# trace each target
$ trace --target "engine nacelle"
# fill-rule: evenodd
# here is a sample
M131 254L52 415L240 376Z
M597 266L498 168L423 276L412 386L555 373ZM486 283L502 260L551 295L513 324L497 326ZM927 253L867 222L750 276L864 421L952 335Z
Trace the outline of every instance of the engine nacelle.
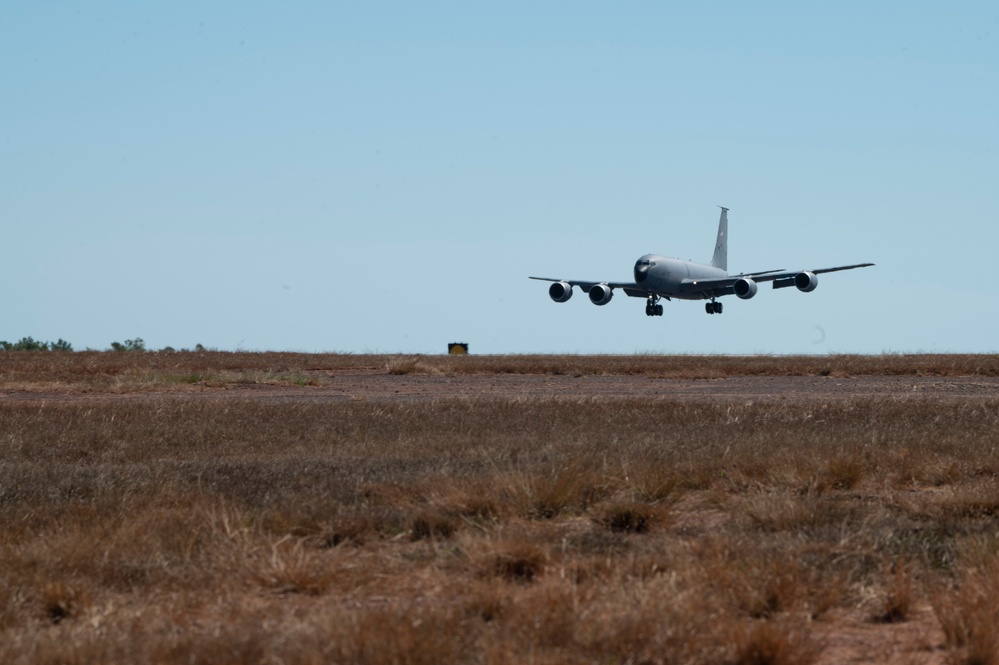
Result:
M817 286L818 280L815 274L806 270L795 275L794 280L795 287L802 292L812 292Z
M573 293L572 286L565 282L553 282L549 289L549 294L552 300L560 303L568 301L571 297Z
M733 286L735 294L741 299L749 299L755 296L758 290L758 286L756 282L748 278L741 278L735 282Z
M596 284L591 287L588 294L590 299L593 304L600 306L607 304L611 300L613 293L612 289L608 286L604 284Z

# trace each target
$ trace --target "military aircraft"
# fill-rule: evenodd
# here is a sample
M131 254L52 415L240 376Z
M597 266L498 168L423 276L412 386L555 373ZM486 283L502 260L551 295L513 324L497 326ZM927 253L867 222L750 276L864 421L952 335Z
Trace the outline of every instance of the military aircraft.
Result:
M811 292L817 287L819 274L872 266L873 262L827 268L790 271L779 269L728 275L727 267L728 208L720 206L721 210L716 243L712 260L707 264L649 254L639 257L634 266L634 282L604 282L535 277L529 279L552 282L548 292L553 301L561 303L568 301L573 293L573 287L578 286L586 293L593 304L601 306L610 302L615 289L622 289L628 296L646 299L646 316L662 316L664 311L660 299L706 300L705 309L708 314L721 314L723 310L719 297L734 294L741 299L751 299L757 294L759 282L771 282L774 289L794 286L802 292Z

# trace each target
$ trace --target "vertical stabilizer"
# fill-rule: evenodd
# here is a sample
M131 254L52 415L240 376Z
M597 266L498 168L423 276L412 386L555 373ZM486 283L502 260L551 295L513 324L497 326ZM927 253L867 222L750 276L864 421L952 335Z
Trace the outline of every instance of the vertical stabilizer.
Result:
M728 228L727 215L728 209L720 206L721 210L717 238L713 256L710 265L713 267L718 268L727 272L727 240Z

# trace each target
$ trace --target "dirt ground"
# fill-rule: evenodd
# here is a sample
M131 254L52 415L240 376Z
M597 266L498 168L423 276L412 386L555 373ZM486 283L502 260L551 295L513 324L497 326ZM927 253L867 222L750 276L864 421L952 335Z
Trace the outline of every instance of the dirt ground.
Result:
M825 401L862 396L883 397L930 396L948 398L994 397L999 395L999 377L945 378L907 376L838 378L806 376L780 377L735 377L697 380L661 379L639 376L600 376L500 375L441 377L412 375L396 376L381 374L344 374L333 376L328 386L309 388L293 393L249 387L251 393L269 397L328 399L407 400L431 400L444 397L488 398L501 397L587 399L649 397L716 402L783 401Z
M88 391L70 392L0 390L0 400L154 399L158 396L199 394L204 397L256 399L283 402L332 402L352 400L398 402L416 402L458 398L479 399L520 397L525 399L554 398L577 400L647 397L720 403L785 402L821 402L860 397L904 399L910 397L968 400L999 397L999 377L862 376L845 378L818 376L737 376L713 379L677 379L640 376L587 375L581 376L514 374L440 376L388 374L383 370L316 372L317 385L304 386L237 383L223 387L197 386L180 393L171 388L133 393Z

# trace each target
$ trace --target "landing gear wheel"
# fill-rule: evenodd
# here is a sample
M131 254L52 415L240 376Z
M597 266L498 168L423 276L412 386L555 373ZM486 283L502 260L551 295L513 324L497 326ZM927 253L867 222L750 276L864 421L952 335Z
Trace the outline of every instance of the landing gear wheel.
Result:
M646 309L646 316L662 316L664 312L664 307L660 304L656 304L660 298L657 296L650 295L647 300Z
M711 314L721 314L723 310L722 303L714 301L705 304L705 309L706 313Z

